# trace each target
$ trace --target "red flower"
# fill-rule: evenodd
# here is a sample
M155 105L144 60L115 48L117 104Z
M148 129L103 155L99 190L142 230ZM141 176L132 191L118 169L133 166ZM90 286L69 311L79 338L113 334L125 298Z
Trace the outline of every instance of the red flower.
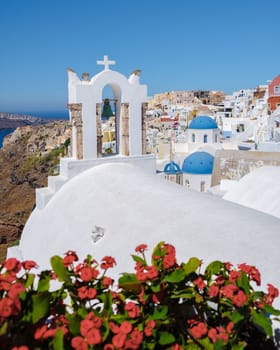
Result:
M232 284L233 283L238 279L241 277L241 272L239 271L231 271L229 275L229 280Z
M97 277L99 273L96 269L89 266L85 266L79 271L80 277L83 281L87 282L93 280Z
M206 286L204 281L200 275L196 280L193 281L194 284L200 289L204 289L205 287Z
M206 325L202 322L200 322L195 326L193 326L190 330L191 333L194 338L199 339L204 335L208 334L207 333L207 329Z
M7 318L13 314L13 300L12 300L9 298L2 298L0 301L0 317L2 317Z
M140 313L139 308L139 306L133 302L128 302L125 306L125 310L128 311L128 315L130 318L134 318L138 317Z
M115 348L113 344L107 344L105 345L103 350L115 350Z
M104 276L102 282L105 287L108 287L113 284L114 280L112 278Z
M251 280L255 281L258 286L261 284L261 276L259 270L254 266L248 265L245 263L243 263L238 265L238 268L245 273L251 278Z
M208 332L208 336L213 343L216 343L217 339L217 332L215 328L211 328Z
M219 285L223 285L225 281L223 276L221 275L220 275L216 277L215 280L216 284Z
M16 284L12 284L8 292L8 296L12 299L14 299L18 297L20 293L25 291L25 287L20 283L14 283Z
M98 344L102 342L102 337L100 332L99 329L95 328L91 328L87 333L86 335L86 339L89 345L94 345Z
M163 267L166 269L168 269L174 266L175 264L176 266L176 259L175 255L171 254L166 254L163 259Z
M80 328L81 336L82 334L85 338L86 337L88 332L94 327L92 321L88 319L85 319L80 322Z
M223 327L216 327L216 328L218 331L217 338L222 340L223 342L227 342L228 340L228 335L226 331Z
M142 343L143 339L143 333L141 332L136 328L134 328L131 334L131 338L129 343L131 344L130 346L138 346ZM134 348L132 347L132 349L136 349L139 347L134 347Z
M156 322L154 320L151 320L147 321L147 323L144 329L144 334L147 336L151 336L152 334L153 329L155 328Z
M112 339L112 342L115 347L120 348L123 346L124 346L126 338L126 334L124 333L117 333L119 334L114 335Z
M102 260L100 265L102 269L107 270L109 268L115 267L113 266L116 265L116 262L114 258L110 256L104 256Z
M268 305L272 305L273 302L275 298L279 296L279 293L278 289L271 284L267 284L268 289L268 293L264 296L264 300Z
M232 298L234 294L238 289L238 287L232 284L229 284L221 288L220 293L223 295L228 298Z
M71 341L71 346L76 350L88 350L88 346L86 341L81 337L79 336L74 337Z
M233 266L230 262L224 262L224 265L227 271L231 271Z
M231 320L226 327L226 329L227 333L231 334L232 332L233 334L234 324Z
M176 343L177 344L174 344L171 348L171 350L183 350L182 346Z
M118 334L120 332L120 328L114 323L113 322L109 322L109 327L113 333Z
M92 320L93 324L93 327L99 329L102 325L102 319L96 316L94 316Z
M16 273L20 271L22 265L21 265L20 261L14 258L8 258L4 263L3 265L6 269L8 271L12 271Z
M158 271L156 266L148 266L146 267L147 273L147 275L148 279L153 280L157 278L158 276Z
M139 252L142 253L147 249L147 245L145 244L141 244L139 245L135 248L135 252Z
M11 349L12 350L29 350L29 347L24 345L18 347L16 346Z
M216 285L211 285L209 289L208 294L210 297L216 297L219 293L219 287Z
M0 290L7 290L5 291L9 290L11 284L6 278L6 276L2 275L0 275Z
M232 299L235 306L239 307L243 306L243 304L247 301L247 297L245 293L241 290L240 289L236 295L234 295L233 299Z
M120 328L120 332L126 334L130 333L132 329L132 324L127 321L125 321L121 324Z
M86 299L87 299L88 294L87 287L83 286L79 288L78 289L78 296L81 300Z
M47 330L47 326L45 323L44 325L36 329L34 335L34 339L39 340L44 338L44 334L45 334Z
M88 288L87 295L88 299L94 299L96 297L97 293L96 289L94 288Z
M31 269L36 267L38 266L36 262L32 260L25 260L27 261L23 261L22 265L25 270L31 270Z

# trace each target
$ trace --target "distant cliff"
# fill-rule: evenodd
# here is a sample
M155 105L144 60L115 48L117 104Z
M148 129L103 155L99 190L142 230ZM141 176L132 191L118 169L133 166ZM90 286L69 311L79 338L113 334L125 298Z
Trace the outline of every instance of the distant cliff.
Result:
M14 132L5 138L3 146L0 152L0 244L8 243L19 239L21 233L24 225L35 205L35 189L46 186L48 175L56 173L60 157L66 155L71 133L71 129L68 121L54 121L45 125L27 126L17 128Z
M52 120L45 118L35 117L28 115L17 114L5 112L0 112L0 129L4 129L15 128L22 126L31 125L35 125L46 124L52 121Z

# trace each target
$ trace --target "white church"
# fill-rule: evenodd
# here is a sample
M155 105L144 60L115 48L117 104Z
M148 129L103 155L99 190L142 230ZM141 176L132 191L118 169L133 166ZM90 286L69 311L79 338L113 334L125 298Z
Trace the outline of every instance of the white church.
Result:
M138 69L127 78L110 67L116 63L104 55L104 60L96 62L103 65L103 69L91 78L86 73L81 80L73 70L68 70L68 84L70 121L73 126L71 157L61 159L60 172L59 176L49 178L48 187L36 190L36 207L25 225L19 245L9 249L8 255L24 259L34 259L38 264L40 269L50 268L50 257L54 255L62 255L69 250L75 250L81 260L89 253L98 261L107 254L115 257L117 264L112 277L118 278L122 272L133 271L133 262L130 256L138 244L145 243L152 249L161 240L174 245L180 262L194 256L201 258L206 263L215 260L230 261L234 264L245 262L257 266L262 273L264 289L269 282L280 288L279 272L277 268L280 264L280 256L277 249L280 245L280 218L230 202L208 193L203 194L164 180L156 175L156 160L154 155L145 154L145 109L148 98L146 85L141 85ZM101 139L100 121L103 88L110 85L116 105L117 155L101 157Z

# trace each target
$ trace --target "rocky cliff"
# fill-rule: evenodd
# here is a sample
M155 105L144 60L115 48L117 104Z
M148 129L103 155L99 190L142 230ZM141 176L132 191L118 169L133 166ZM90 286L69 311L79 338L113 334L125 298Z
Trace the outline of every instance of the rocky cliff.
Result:
M71 129L67 121L57 121L44 125L19 127L10 135L5 138L2 149L0 149L0 244L12 242L19 238L25 223L35 205L35 189L46 186L48 175L52 175L56 173L60 157L66 155L71 133Z
M0 112L0 129L3 129L16 128L20 126L31 125L39 125L46 124L50 122L50 119L35 117L29 115L25 115L12 113L4 112Z

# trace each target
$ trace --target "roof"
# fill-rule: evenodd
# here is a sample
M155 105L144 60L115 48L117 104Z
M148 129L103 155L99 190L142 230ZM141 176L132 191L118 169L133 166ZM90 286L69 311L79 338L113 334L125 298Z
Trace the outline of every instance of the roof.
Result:
M243 177L238 182L234 183L234 186L224 195L224 199L255 209L280 218L280 185L278 185L280 176L280 166L263 166L252 171Z
M164 168L164 170L163 170L165 174L178 174L182 173L182 172L179 165L173 161L172 161L168 163L167 163Z
M195 174L212 174L213 170L214 160L214 158L210 153L202 151L198 151L200 152L195 152L191 154L187 157L185 159L182 166L182 170L184 173Z
M214 119L208 116L204 116L198 116L194 118L191 122L189 126L189 129L216 129L218 128L217 124Z
M121 272L134 272L134 263L131 257L137 245L143 243L148 244L149 250L147 256L151 255L156 244L162 241L175 245L178 262L185 261L194 256L203 259L205 266L213 260L229 261L235 264L246 262L259 268L262 275L262 281L264 288L267 282L279 287L279 271L274 267L280 265L279 250L274 248L280 246L280 237L279 232L280 220L273 216L226 201L211 194L197 192L167 181L153 174L146 174L139 166L122 163L109 163L94 167L74 177L62 186L43 209L35 208L25 226L21 238L19 247L23 258L35 260L42 270L50 268L50 257L57 254L62 255L69 250L75 250L81 260L89 254L99 261L105 256L113 256L118 264L110 272L110 276L117 279ZM94 243L93 235L103 230L103 236ZM259 253L264 251L265 259Z

